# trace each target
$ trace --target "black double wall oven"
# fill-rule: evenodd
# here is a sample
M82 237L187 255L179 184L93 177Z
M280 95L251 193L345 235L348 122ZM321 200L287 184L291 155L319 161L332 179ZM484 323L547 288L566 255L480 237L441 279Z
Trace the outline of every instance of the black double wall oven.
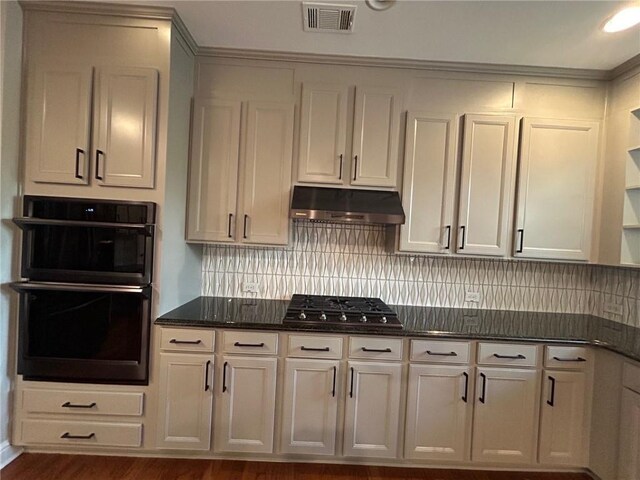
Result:
M11 284L20 294L20 305L18 357L18 372L27 380L129 384L147 384L156 205L152 203L34 196L24 196L23 216L13 219L23 229L21 275L25 280Z

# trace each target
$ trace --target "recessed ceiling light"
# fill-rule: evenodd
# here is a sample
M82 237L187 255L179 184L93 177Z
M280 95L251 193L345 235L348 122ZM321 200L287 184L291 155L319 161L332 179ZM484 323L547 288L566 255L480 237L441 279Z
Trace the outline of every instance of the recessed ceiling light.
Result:
M640 23L640 5L626 8L617 13L607 21L603 27L603 32L612 33L622 31L630 28Z

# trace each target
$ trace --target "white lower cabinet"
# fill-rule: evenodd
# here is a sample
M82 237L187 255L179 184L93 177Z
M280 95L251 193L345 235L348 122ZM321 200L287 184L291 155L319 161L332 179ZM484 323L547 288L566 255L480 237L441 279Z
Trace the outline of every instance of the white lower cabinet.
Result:
M401 381L402 365L398 363L364 362L350 362L348 364L348 378L344 432L344 456L394 458L398 456L398 442L400 411Z
M620 440L619 444L620 448L618 468L618 480L636 480L640 478L640 394L637 393L627 388L623 388L621 405Z
M215 450L221 452L273 453L277 359L234 356L222 356L220 376L223 380L217 384L216 413L215 431L216 435Z
M213 395L213 354L185 353L168 353L162 352L160 356L160 377L157 439L156 443L158 448L169 449L209 450L211 433L211 419Z
M281 446L281 451L285 453L291 453L325 455L334 455L337 429L338 393L337 381L340 376L340 362L336 360L285 359L285 368Z
M464 366L419 365L411 364L409 370L406 427L405 432L405 457L411 459L464 461L469 459L469 449L473 401L470 388L471 376L471 369Z
M587 373L580 371L573 372L548 370L544 372L541 414L539 452L539 462L546 465L559 465L582 466L588 445L584 441L586 437L588 419L585 418L586 404L586 389Z
M538 415L538 385L539 371L513 368L490 368L480 367L476 380L476 396L472 443L472 461L517 464L530 464L534 462L536 450Z

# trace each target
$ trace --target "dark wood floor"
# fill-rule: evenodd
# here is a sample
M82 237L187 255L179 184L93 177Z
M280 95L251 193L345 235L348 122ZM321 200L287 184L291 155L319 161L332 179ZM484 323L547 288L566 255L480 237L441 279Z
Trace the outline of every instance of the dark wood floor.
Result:
M340 480L559 480L590 480L587 474L487 472L477 471L422 469L315 464L197 460L119 457L72 455L34 454L26 453L0 471L1 480L313 480L317 479Z

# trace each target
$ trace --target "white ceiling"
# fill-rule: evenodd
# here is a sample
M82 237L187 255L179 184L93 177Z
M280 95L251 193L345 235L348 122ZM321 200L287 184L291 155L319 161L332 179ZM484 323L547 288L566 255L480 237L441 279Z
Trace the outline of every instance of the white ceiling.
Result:
M212 0L206 1L172 0L143 2L175 7L200 46L241 48L293 52L337 54L427 60L600 69L608 70L640 53L640 26L618 34L605 34L600 27L607 18L629 2L609 1L453 1L399 0L387 11L374 11L362 1L320 0L326 3L357 4L353 34L303 32L301 1L291 0Z

